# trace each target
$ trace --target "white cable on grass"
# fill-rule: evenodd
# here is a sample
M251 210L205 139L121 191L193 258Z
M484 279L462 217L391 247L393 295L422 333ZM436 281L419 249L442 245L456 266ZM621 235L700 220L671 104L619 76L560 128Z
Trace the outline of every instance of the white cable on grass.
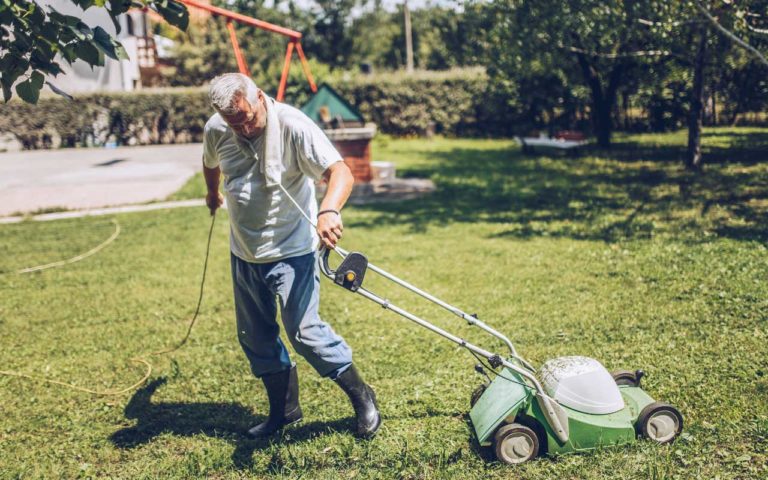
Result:
M146 382L151 375L153 370L152 365L142 356L131 358L131 361L144 364L146 368L144 375L138 381L127 387L117 390L110 390L100 391L83 387L53 379L35 376L15 371L0 370L0 376L12 376L66 387L75 390L87 393L104 396L116 396L131 392ZM189 338L198 316L202 300L211 242L215 219L214 213L208 236L204 266L197 306L194 314L188 326L186 334L178 344L166 349L150 352L149 356L163 355L178 350L186 343ZM114 233L103 243L85 253L66 260L19 270L18 273L28 273L70 264L81 260L95 254L117 238L120 232L120 227L116 220L112 220L116 228ZM285 188L281 184L277 184L295 206L304 218L316 229L317 225Z
M111 243L119 236L121 229L117 221L113 219L112 222L115 226L115 230L110 237L99 245L82 254L69 259L32 267L25 268L17 271L17 273L22 274L49 269L77 262L95 254Z
M153 371L152 365L146 358L146 356L157 356L162 355L176 351L185 345L189 338L198 317L202 301L210 251L210 246L216 217L214 212L212 216L211 224L208 236L204 265L197 305L193 316L188 325L187 332L180 342L174 346L161 350L150 352L144 356L138 356L131 359L132 362L143 364L147 368L144 374L139 380L127 387L117 390L96 390L57 380L32 375L16 371L0 370L0 376L10 376L27 379L43 383L54 384L87 393L103 396L118 396L133 391L145 383L149 378ZM117 229L117 233L119 233L119 225L115 222Z
M139 356L131 359L131 361L143 364L146 368L144 375L138 381L122 389L101 391L87 388L53 379L44 378L16 371L0 370L0 376L10 376L62 386L78 391L103 396L118 396L132 391L144 384L153 372L152 364L145 357ZM202 277L196 310L189 324L185 335L177 345L166 349L150 352L147 356L158 356L173 352L185 345L197 320L201 306L210 250L210 246L215 222L215 213L214 211L209 231ZM120 232L120 226L114 218L115 232L106 241L85 253L66 260L19 270L18 273L28 273L70 264L81 260L95 254L117 238ZM277 184L295 206L304 218L316 229L317 225L285 188L282 184ZM344 256L340 251L335 250L338 254Z

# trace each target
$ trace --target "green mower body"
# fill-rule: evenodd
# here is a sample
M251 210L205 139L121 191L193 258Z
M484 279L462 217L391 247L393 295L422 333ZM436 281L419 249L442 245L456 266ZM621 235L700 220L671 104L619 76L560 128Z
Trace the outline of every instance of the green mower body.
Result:
M500 449L506 434L513 424L531 430L536 437L523 444L523 449L531 449L536 442L536 454L558 455L635 442L638 436L645 436L666 444L666 438L655 438L651 435L644 435L651 417L658 414L657 410L668 406L657 402L638 386L616 383L625 404L624 409L608 414L592 414L582 412L562 406L567 415L568 437L566 441L561 441L550 426L536 398L535 390L525 383L525 379L515 371L505 367L502 373L486 386L479 397L474 398L474 404L469 413L480 446L495 446L500 460L518 464L513 454L511 462ZM674 427L676 435L682 427L682 417Z

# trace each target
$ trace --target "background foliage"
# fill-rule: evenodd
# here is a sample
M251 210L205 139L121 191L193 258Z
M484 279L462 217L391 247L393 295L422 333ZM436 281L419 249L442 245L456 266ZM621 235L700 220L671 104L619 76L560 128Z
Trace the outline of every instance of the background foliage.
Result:
M611 145L614 131L665 131L689 127L689 168L701 168L701 125L765 123L768 100L768 20L766 0L684 0L679 2L607 0L502 0L496 1L462 0L427 3L411 12L415 63L418 69L441 70L479 68L487 72L483 88L468 82L464 94L454 89L458 104L442 111L446 85L403 74L398 82L380 86L380 73L401 71L405 63L404 6L387 6L380 0L305 1L213 0L214 4L299 31L315 75L354 96L354 101L389 133L416 134L431 130L430 123L446 133L500 135L579 129L594 137L602 148ZM36 100L43 78L34 68L57 70L51 54L100 62L104 54L120 54L120 48L96 29L92 30L74 18L43 13L34 3L5 0L0 6L0 40L10 53L4 53L2 80L6 94L23 69L32 68L18 85L26 100ZM165 60L162 82L168 86L192 87L205 85L214 75L237 69L222 18L192 20L185 32L164 21L153 23L154 33L174 40L173 58ZM255 80L268 91L275 92L281 69L285 38L240 24L236 32ZM287 99L300 105L306 96L304 76L294 64ZM125 2L77 0L76 5L107 9L112 17L127 8ZM179 25L178 4L172 0L150 2L173 24ZM362 72L376 72L369 79L357 80ZM10 30L24 33L12 38ZM480 95L469 103L465 98Z
M42 98L36 106L17 101L0 105L0 131L12 132L28 148L40 148L100 145L110 141L126 145L202 141L203 126L212 113L205 89L169 89L121 94L99 94L76 96L72 102L55 96ZM401 76L384 74L354 80L334 82L334 87L360 109L366 119L375 122L382 132L398 135L420 135L430 130L450 135L510 135L519 127L514 118L504 118L507 109L491 100L493 95L483 70L472 70L425 73L405 80ZM310 97L305 85L294 82L288 94L296 105L300 105ZM301 75L299 67L293 75Z

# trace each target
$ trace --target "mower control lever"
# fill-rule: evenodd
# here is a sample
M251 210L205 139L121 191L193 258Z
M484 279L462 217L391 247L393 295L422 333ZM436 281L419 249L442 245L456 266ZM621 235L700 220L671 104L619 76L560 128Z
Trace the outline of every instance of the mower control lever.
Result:
M331 269L329 265L328 261L331 251L330 249L323 247L322 252L322 258L320 264L321 269L326 276L333 278L335 274L335 270Z
M326 249L323 254L321 267L324 274L333 280L336 284L353 292L357 291L361 287L368 264L367 258L362 254L358 252L347 253L342 262L335 270L330 268L328 261L330 250Z

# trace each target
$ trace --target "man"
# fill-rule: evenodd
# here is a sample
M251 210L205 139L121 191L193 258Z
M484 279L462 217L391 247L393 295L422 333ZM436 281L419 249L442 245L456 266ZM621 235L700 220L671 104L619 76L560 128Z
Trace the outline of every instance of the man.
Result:
M224 203L219 188L222 173L230 220L231 264L239 341L250 363L251 372L265 384L271 410L266 421L251 428L248 433L251 437L263 438L302 418L298 395L297 370L279 336L279 327L276 321L278 302L285 331L296 352L303 356L321 376L333 379L349 397L355 411L358 436L371 437L378 429L381 422L373 390L364 383L352 362L351 348L319 315L319 278L316 261L318 238L328 248L333 248L342 236L343 226L340 212L350 194L353 182L351 172L323 132L301 111L267 97L246 75L232 73L219 76L210 83L209 96L216 113L205 124L203 170L208 191L206 202L212 214ZM328 187L318 212L314 181L326 178ZM292 199L317 223L316 229L304 218Z

